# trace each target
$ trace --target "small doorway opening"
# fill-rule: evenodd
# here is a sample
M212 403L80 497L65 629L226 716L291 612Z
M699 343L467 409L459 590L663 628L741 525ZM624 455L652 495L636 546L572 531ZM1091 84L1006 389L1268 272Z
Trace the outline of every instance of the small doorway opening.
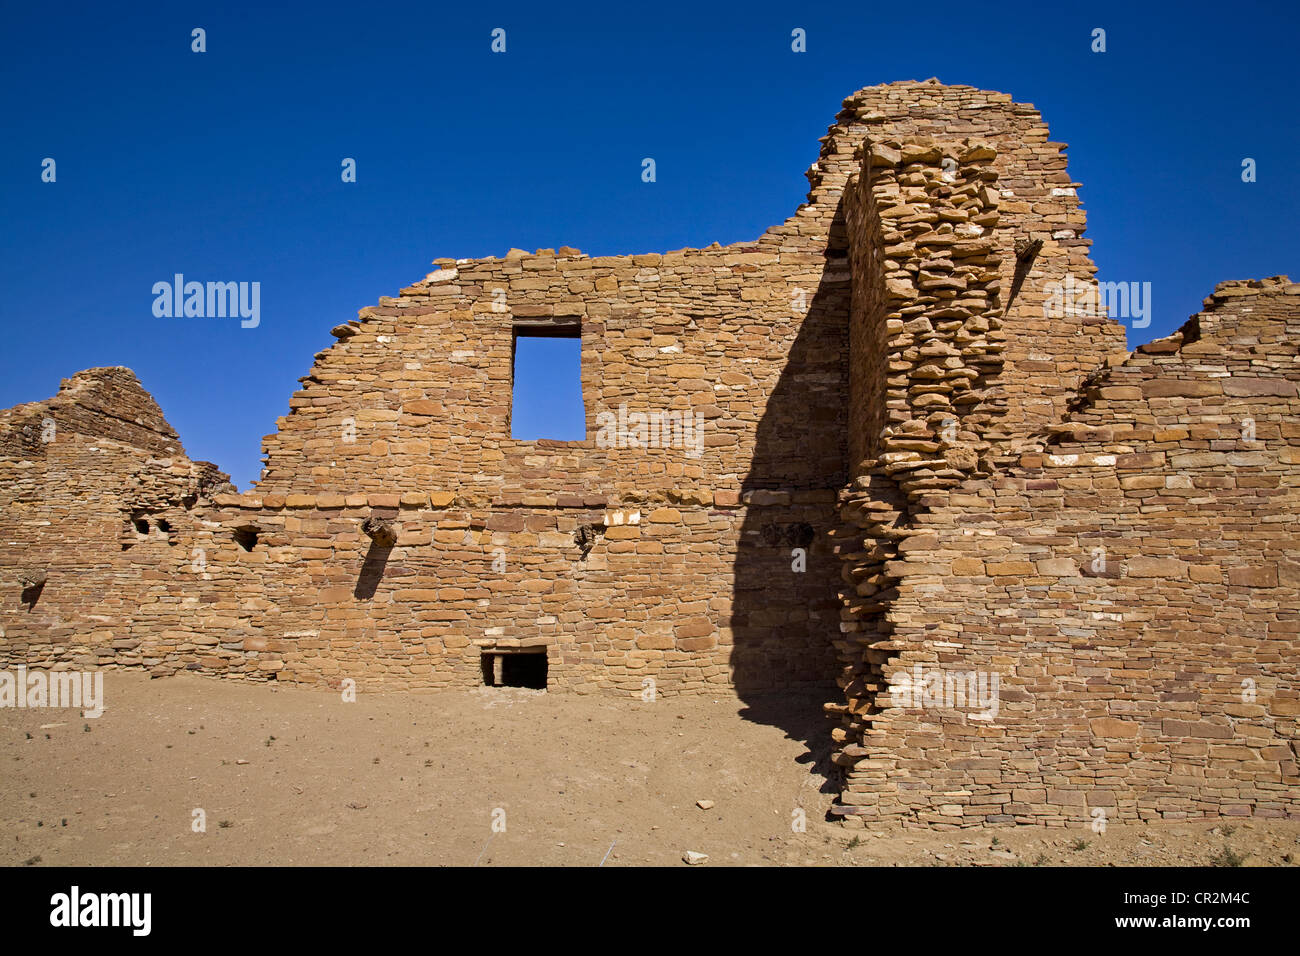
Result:
M481 659L484 685L491 687L518 687L543 690L547 688L548 660L545 647L506 650L488 649L482 650Z

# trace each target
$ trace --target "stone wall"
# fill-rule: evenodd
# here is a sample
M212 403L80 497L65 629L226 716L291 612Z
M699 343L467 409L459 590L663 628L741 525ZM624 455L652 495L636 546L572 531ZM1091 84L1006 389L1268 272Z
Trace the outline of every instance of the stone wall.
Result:
M151 591L165 588L178 608L184 602L175 569L192 558L184 545L201 499L216 490L229 489L228 477L206 462L190 462L157 405L127 368L84 370L63 382L58 394L48 401L21 405L0 414L0 584L5 598L0 604L0 657L5 664L102 666L151 664L166 636L133 626L135 616Z
M1085 821L1097 809L1122 817L1295 812L1297 550L1285 522L1295 503L1296 287L1281 279L1224 285L1179 335L1126 355L1122 327L1096 310L1051 310L1050 283L1091 281L1083 214L1063 153L1034 108L1000 94L930 81L867 88L846 99L809 173L808 202L751 243L595 259L568 247L475 260L438 258L430 275L336 327L265 445L265 470L255 489L239 495L211 464L190 461L156 405L125 368L79 372L53 399L0 414L1 657L7 664L136 666L288 681L442 687L496 681L497 655L543 654L550 688L635 695L733 691L752 704L769 691L825 692L844 791L835 812L853 823L890 819L931 826ZM534 333L579 338L587 439L528 442L509 437L516 338ZM990 719L902 694L900 674L996 674L999 712Z
M966 479L889 529L893 552L882 566L891 597L873 619L870 667L859 668L836 734L847 779L837 812L851 820L899 819L931 826L1009 823L1087 825L1099 810L1112 820L1221 815L1280 816L1300 812L1296 745L1300 697L1300 552L1293 523L1300 503L1299 287L1282 279L1222 284L1177 335L1142 346L1125 362L1107 367L1086 383L1072 412L994 476ZM968 698L937 692L920 701L910 688L931 674L997 676L1001 697L992 720Z
M210 465L189 461L153 402L124 368L80 372L49 402L13 409L0 430L4 442L1 585L9 595L0 618L6 663L148 666L160 675L180 669L286 680L464 686L482 683L482 651L545 648L550 686L576 690L617 689L641 695L649 678L665 693L735 688L742 692L826 685L837 606L831 549L813 530L834 520L834 488L663 488L623 494L601 490L497 496L465 491L238 495ZM106 388L112 386L117 416L95 416L91 404ZM396 539L385 545L362 530L376 517L393 527ZM791 547L807 548L807 571L791 574ZM34 573L45 575L41 588L22 585ZM125 429L133 431L132 442L104 436Z

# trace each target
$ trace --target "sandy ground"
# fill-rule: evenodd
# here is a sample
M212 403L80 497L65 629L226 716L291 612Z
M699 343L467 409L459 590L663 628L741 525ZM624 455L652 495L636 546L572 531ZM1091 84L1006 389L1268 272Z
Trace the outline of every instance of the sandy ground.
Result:
M110 671L105 674L106 712L89 721L74 710L0 709L0 865L482 865L682 865L686 850L708 854L708 865L1225 865L1233 855L1248 865L1293 865L1300 857L1300 820L1109 826L1106 832L1032 828L930 832L915 829L847 830L823 817L832 800L818 700L796 698L749 707L733 699L665 698L653 703L488 688L434 693L364 693L348 704L336 692L185 676L153 680L143 673ZM806 833L791 829L796 807L806 811ZM206 832L193 832L196 808L206 815Z

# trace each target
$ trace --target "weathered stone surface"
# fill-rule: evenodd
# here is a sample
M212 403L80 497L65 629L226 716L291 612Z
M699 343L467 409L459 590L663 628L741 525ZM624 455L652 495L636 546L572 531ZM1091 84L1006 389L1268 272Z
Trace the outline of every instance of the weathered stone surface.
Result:
M1271 812L1279 799L1288 813L1300 812L1294 760L1264 777L1257 769L1295 746L1297 632L1300 574L1293 518L1300 506L1296 385L1300 313L1287 299L1288 280L1279 278L1221 285L1215 292L1247 289L1251 296L1219 295L1161 348L1140 349L1122 361L1102 360L1073 407L1048 426L1046 444L1026 445L993 475L970 475L947 494L902 495L876 472L856 478L841 515L858 527L862 546L844 553L850 578L868 584L845 596L847 705L837 739L852 754L843 800L849 805L867 793L878 816L938 824L949 817L955 781L990 806L1013 799L1018 823L1084 824L1088 806L1110 806L1121 819ZM873 696L870 687L918 665L929 670L999 675L1001 703L977 751L998 757L1000 774L981 779L965 765L972 707L905 707L897 693ZM899 776L883 772L872 761L912 752L921 738L925 749ZM962 823L994 822L998 814L963 808ZM1075 788L1056 787L1054 768L1067 764ZM1178 674L1152 698L1151 674ZM865 604L861 596L889 583L888 599ZM1035 591L1026 567L1032 556L1034 572L1052 583ZM931 570L940 562L956 577L945 581ZM875 701L869 724L854 716ZM1045 797L1016 783L1048 785ZM870 467L875 449L866 443L861 456ZM1143 781L1161 780L1158 797Z
M238 495L214 465L190 461L156 405L125 368L77 373L51 399L0 413L0 587L0 657L34 667L90 661L279 681L444 687L480 685L487 655L544 648L549 688L625 695L824 690L847 823L870 817L924 825L1086 824L1094 806L1121 820L1253 812L1300 814L1295 760L1300 562L1293 525L1300 510L1299 295L1286 277L1221 283L1179 333L1124 355L1124 328L1100 313L1053 312L1049 283L1092 280L1084 217L1061 151L1034 109L971 87L909 82L865 89L847 99L811 171L807 205L751 243L592 259L569 247L474 260L437 259L438 270L338 327L264 447L268 464L254 494ZM587 440L518 442L509 433L514 336L532 331L580 336Z

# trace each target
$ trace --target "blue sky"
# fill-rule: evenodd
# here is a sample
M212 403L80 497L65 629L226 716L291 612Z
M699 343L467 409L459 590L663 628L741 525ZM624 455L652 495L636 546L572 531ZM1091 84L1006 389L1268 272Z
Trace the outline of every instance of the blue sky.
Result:
M806 193L805 171L844 95L872 83L932 77L1004 91L1037 106L1069 152L1103 280L1152 282L1153 323L1130 337L1130 346L1173 330L1220 280L1299 272L1294 233L1300 207L1294 169L1300 145L1294 102L1297 14L1294 4L731 4L336 4L326 1L307 6L204 4L7 4L0 20L0 313L4 331L0 407L49 397L62 377L92 365L129 365L158 400L192 457L216 461L245 489L259 472L260 445L337 323L430 271L434 257L501 255L509 248L575 246L592 255L655 251L751 239L791 214ZM196 279L261 282L261 323L243 330L237 320L156 318L151 288L177 272ZM340 182L341 158L357 159L357 183ZM1089 51L1094 27L1107 29L1107 53ZM657 183L641 182L641 159L656 158ZM1257 160L1258 182L1241 182L1242 158ZM807 53L789 50L794 27L807 30ZM207 32L207 53L190 52L193 27ZM507 53L489 51L495 27L506 29ZM41 183L43 158L56 159L57 182Z

